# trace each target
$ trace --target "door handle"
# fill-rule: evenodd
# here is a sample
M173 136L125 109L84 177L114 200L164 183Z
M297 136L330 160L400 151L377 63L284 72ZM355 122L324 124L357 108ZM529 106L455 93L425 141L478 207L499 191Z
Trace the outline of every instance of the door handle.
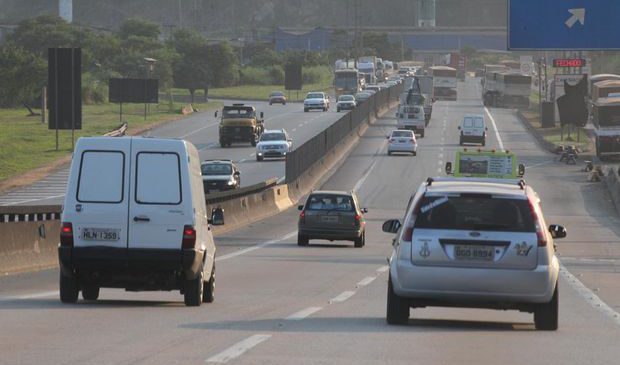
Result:
M134 222L150 222L150 218L149 218L145 216L137 216L133 218Z

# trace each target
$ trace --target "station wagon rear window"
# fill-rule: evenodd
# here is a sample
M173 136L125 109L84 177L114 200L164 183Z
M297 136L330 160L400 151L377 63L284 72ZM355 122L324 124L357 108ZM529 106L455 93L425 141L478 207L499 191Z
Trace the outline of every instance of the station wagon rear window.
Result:
M414 225L414 229L442 229L496 231L513 232L536 232L528 201L524 199L497 198L486 194L472 194L459 196L441 196L425 197L420 204L419 212Z
M344 195L322 194L318 194L316 195L311 195L309 198L305 208L306 210L319 211L355 211L352 198L353 197Z
M125 157L123 153L119 151L84 151L81 157L80 170L76 197L78 202L87 203L107 203L116 204L122 202L124 198L124 185Z
M136 179L136 186L135 199L137 203L142 204L177 205L181 203L182 199L180 164L180 157L175 153L141 152L137 154Z
M464 124L463 122L464 127L473 127L480 128L484 127L484 124L482 119L478 118L467 117L465 118L464 119Z

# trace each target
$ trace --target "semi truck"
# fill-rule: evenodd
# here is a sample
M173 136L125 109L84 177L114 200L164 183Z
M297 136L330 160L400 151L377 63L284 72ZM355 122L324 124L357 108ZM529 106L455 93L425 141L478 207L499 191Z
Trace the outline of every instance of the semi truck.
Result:
M336 69L334 73L334 86L336 97L343 95L353 95L363 90L364 83L364 79L360 77L360 74L357 69L353 68L348 69Z
M620 97L616 96L598 98L592 105L592 120L595 132L595 138L596 154L599 159L604 160L610 156L616 156L620 155Z
M433 93L436 100L444 100L457 101L457 70L451 67L445 66L434 66L430 68L430 76L432 76L433 82Z

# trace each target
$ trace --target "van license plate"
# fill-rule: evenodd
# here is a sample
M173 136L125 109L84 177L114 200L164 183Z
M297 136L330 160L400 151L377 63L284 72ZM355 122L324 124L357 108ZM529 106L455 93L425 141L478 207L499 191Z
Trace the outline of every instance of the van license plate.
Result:
M88 228L84 228L82 231L82 239L85 240L108 241L116 241L120 240L120 230L116 229L110 229Z
M454 249L454 255L456 259L461 260L470 260L489 261L493 261L494 257L494 252L495 248L492 246L470 245L456 245Z

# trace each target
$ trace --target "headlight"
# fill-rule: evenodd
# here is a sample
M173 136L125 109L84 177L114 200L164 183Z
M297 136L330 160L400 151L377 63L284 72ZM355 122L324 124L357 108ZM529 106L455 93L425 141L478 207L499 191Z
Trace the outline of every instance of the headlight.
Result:
M235 181L236 180L232 179L228 181L227 184L227 185L231 186L235 184Z

